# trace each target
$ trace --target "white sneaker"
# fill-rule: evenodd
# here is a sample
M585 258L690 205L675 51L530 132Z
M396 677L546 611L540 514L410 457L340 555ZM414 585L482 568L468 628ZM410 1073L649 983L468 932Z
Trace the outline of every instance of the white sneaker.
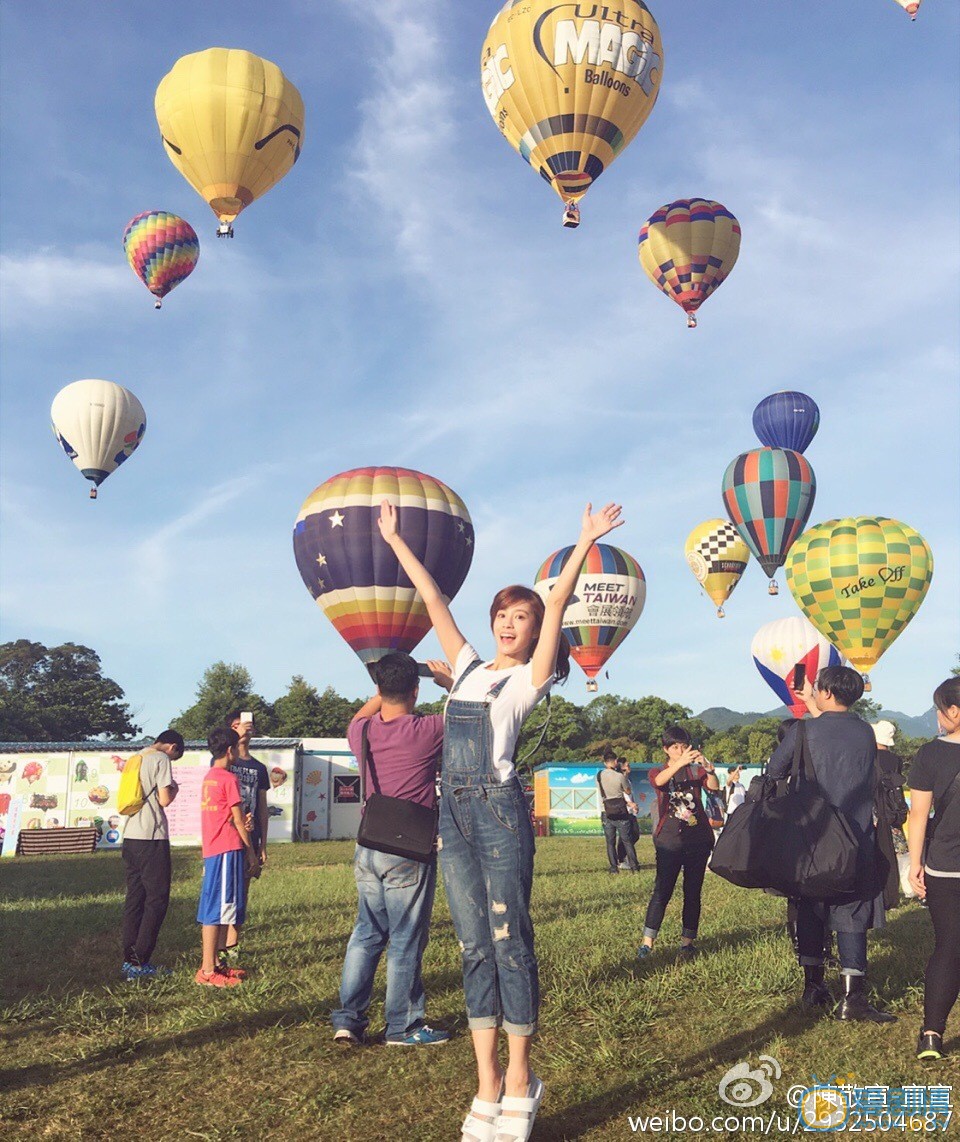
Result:
M362 1038L346 1028L341 1028L336 1030L333 1038L335 1042L350 1046L359 1046L363 1044Z

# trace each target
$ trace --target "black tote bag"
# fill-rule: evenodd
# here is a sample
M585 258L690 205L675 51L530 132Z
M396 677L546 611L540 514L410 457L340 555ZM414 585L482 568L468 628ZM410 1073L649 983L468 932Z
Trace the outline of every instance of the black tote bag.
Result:
M438 823L438 811L408 800L387 796L380 793L374 763L367 737L369 721L362 728L360 768L366 789L365 776L368 772L374 789L366 798L357 837L358 844L376 851L425 863L435 858Z
M812 773L808 775L809 752L804 721L799 723L790 773L786 780L765 779L752 782L746 801L730 815L716 843L710 863L710 870L740 887L773 889L791 897L828 900L850 894L857 889L858 840L846 817L823 797Z

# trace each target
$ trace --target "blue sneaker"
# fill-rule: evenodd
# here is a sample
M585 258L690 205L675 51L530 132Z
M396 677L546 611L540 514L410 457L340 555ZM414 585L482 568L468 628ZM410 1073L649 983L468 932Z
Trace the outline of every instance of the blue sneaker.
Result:
M650 957L652 953L652 948L645 944L641 944L637 952L637 959L644 959Z
M446 1031L433 1029L425 1024L416 1030L404 1036L397 1038L386 1038L386 1045L395 1046L440 1045L448 1042L451 1038L451 1034Z
M138 965L126 961L122 966L121 973L124 979L128 982L172 975L171 969L150 964Z

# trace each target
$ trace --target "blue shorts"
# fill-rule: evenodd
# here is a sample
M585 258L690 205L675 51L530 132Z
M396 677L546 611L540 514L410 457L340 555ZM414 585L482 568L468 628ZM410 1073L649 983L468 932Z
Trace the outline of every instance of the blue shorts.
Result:
M245 919L246 892L244 871L245 853L243 849L204 858L201 891L196 922L204 925L242 925Z

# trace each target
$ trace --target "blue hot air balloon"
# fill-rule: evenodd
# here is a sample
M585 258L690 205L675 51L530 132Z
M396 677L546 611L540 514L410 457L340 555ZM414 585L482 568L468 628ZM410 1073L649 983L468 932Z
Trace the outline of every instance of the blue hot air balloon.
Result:
M756 407L753 414L753 427L762 444L771 447L790 450L802 453L809 445L819 428L820 412L815 400L805 394L794 391L782 391L764 398Z

